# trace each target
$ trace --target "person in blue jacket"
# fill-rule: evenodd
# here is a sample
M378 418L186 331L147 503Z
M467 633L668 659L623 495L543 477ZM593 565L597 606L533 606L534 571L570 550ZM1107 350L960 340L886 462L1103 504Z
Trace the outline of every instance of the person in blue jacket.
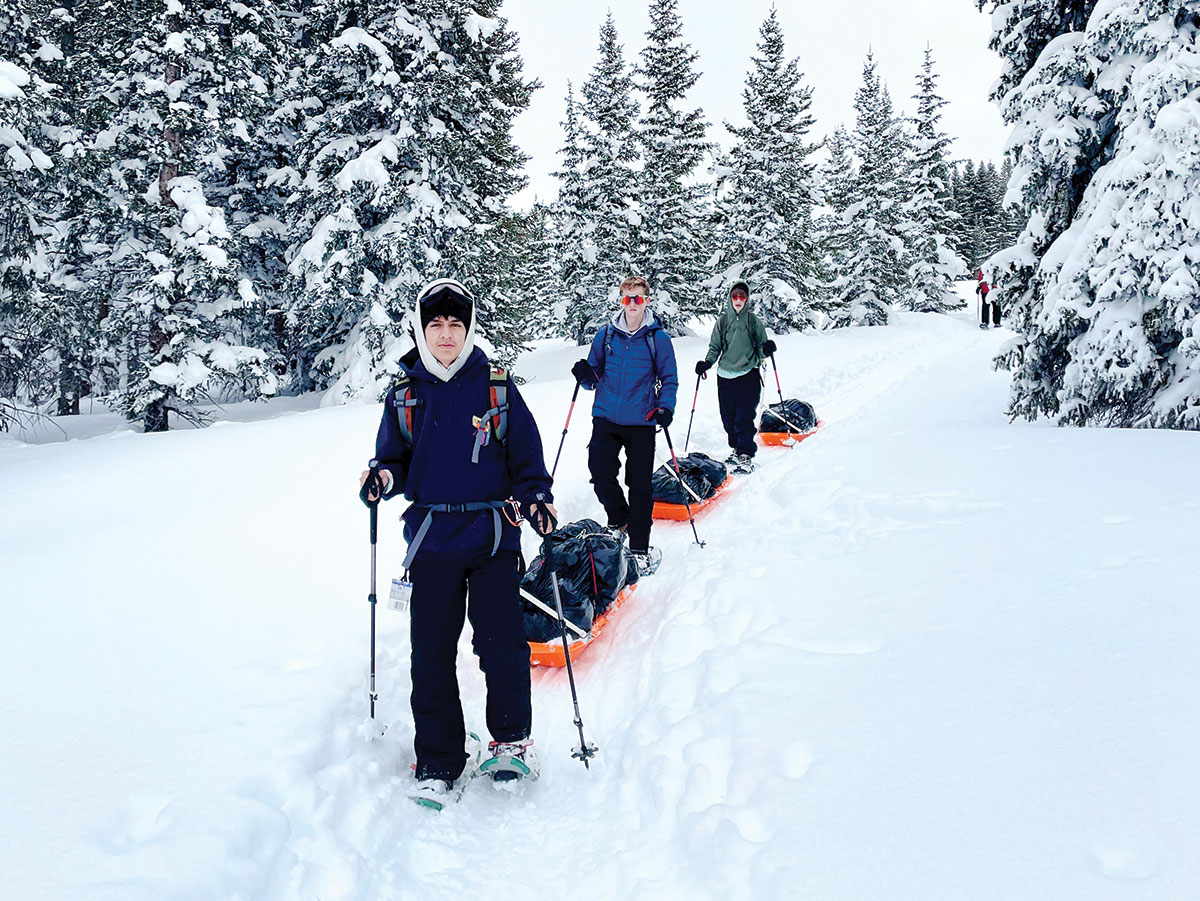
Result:
M492 738L489 755L525 766L503 772L538 774L532 746L529 655L518 588L523 569L516 503L541 535L553 531L556 515L537 424L508 373L492 367L485 353L474 345L476 317L473 297L460 282L445 278L427 285L418 295L412 317L419 360L408 356L396 385L388 392L377 437L375 458L361 481L373 480L367 499L387 499L403 494L411 503L402 516L408 551L403 566L412 585L410 608L412 708L415 727L416 781L413 798L438 808L465 782L466 736L456 670L457 646L466 615L473 628L473 648L486 679L486 723Z
M629 547L637 560L640 575L650 575L657 567L662 555L649 545L653 505L652 479L656 425L667 427L671 424L679 384L672 340L650 311L649 285L643 277L629 277L620 286L622 308L595 335L587 359L576 363L571 371L582 387L595 390L592 436L589 445L589 467L596 496L605 509L609 528L619 535L628 534ZM629 492L627 500L618 481L621 450L625 451L625 484Z

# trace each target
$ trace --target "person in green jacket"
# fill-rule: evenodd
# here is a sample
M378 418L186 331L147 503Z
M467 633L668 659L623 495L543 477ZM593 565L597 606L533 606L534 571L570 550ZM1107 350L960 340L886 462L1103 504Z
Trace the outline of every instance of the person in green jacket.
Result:
M728 302L714 326L706 358L696 363L696 373L702 376L718 361L718 396L721 418L732 451L726 463L736 470L749 471L756 451L755 436L755 416L761 395L762 381L758 366L777 349L775 342L769 339L761 320L750 310L749 287L745 282L737 282L731 288Z

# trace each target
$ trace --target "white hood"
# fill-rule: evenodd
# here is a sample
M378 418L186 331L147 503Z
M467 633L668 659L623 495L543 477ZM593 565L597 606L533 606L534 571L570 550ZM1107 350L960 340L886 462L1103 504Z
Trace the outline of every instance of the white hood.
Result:
M409 315L413 329L415 343L422 361L428 371L441 380L448 382L465 364L474 348L477 318L477 309L474 299L461 283L454 279L444 278L429 283L417 294L413 308ZM421 321L420 309L422 298L446 285L454 287L465 297L471 301L471 315L464 346L458 357L448 366L444 366L433 354L427 345Z

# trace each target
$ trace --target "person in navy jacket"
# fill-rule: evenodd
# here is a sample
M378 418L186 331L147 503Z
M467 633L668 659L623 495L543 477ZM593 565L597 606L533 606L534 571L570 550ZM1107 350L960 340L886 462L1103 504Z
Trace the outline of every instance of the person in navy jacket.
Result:
M426 286L417 297L412 319L419 360L406 356L400 379L387 395L377 437L375 459L363 478L376 480L367 497L387 499L403 494L411 503L402 516L408 549L404 565L412 587L410 611L412 706L415 728L417 799L427 794L436 807L463 780L466 736L456 671L457 646L466 615L473 628L473 648L487 683L486 717L493 755L521 758L536 772L532 746L529 657L518 590L522 570L518 518L508 501L513 498L539 534L551 533L557 519L537 425L510 376L492 368L484 351L473 346L476 320L473 297L461 283L444 278Z
M671 338L650 312L649 286L644 278L630 277L620 285L622 307L594 337L587 359L576 363L572 371L582 388L596 390L593 405L593 430L589 446L589 467L595 492L606 512L610 529L619 534L626 533L642 574L652 573L661 557L649 546L653 506L652 477L656 424L667 428L672 421L678 386L676 362ZM625 451L625 483L629 493L627 500L618 481L621 449Z

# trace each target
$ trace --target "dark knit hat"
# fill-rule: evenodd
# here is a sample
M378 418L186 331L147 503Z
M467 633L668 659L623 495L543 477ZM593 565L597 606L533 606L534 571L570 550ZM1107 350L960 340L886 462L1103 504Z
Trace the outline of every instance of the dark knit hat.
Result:
M735 290L736 291L740 289L745 292L748 298L750 293L748 284L744 282L740 281L735 283L734 283L729 292L731 296Z

